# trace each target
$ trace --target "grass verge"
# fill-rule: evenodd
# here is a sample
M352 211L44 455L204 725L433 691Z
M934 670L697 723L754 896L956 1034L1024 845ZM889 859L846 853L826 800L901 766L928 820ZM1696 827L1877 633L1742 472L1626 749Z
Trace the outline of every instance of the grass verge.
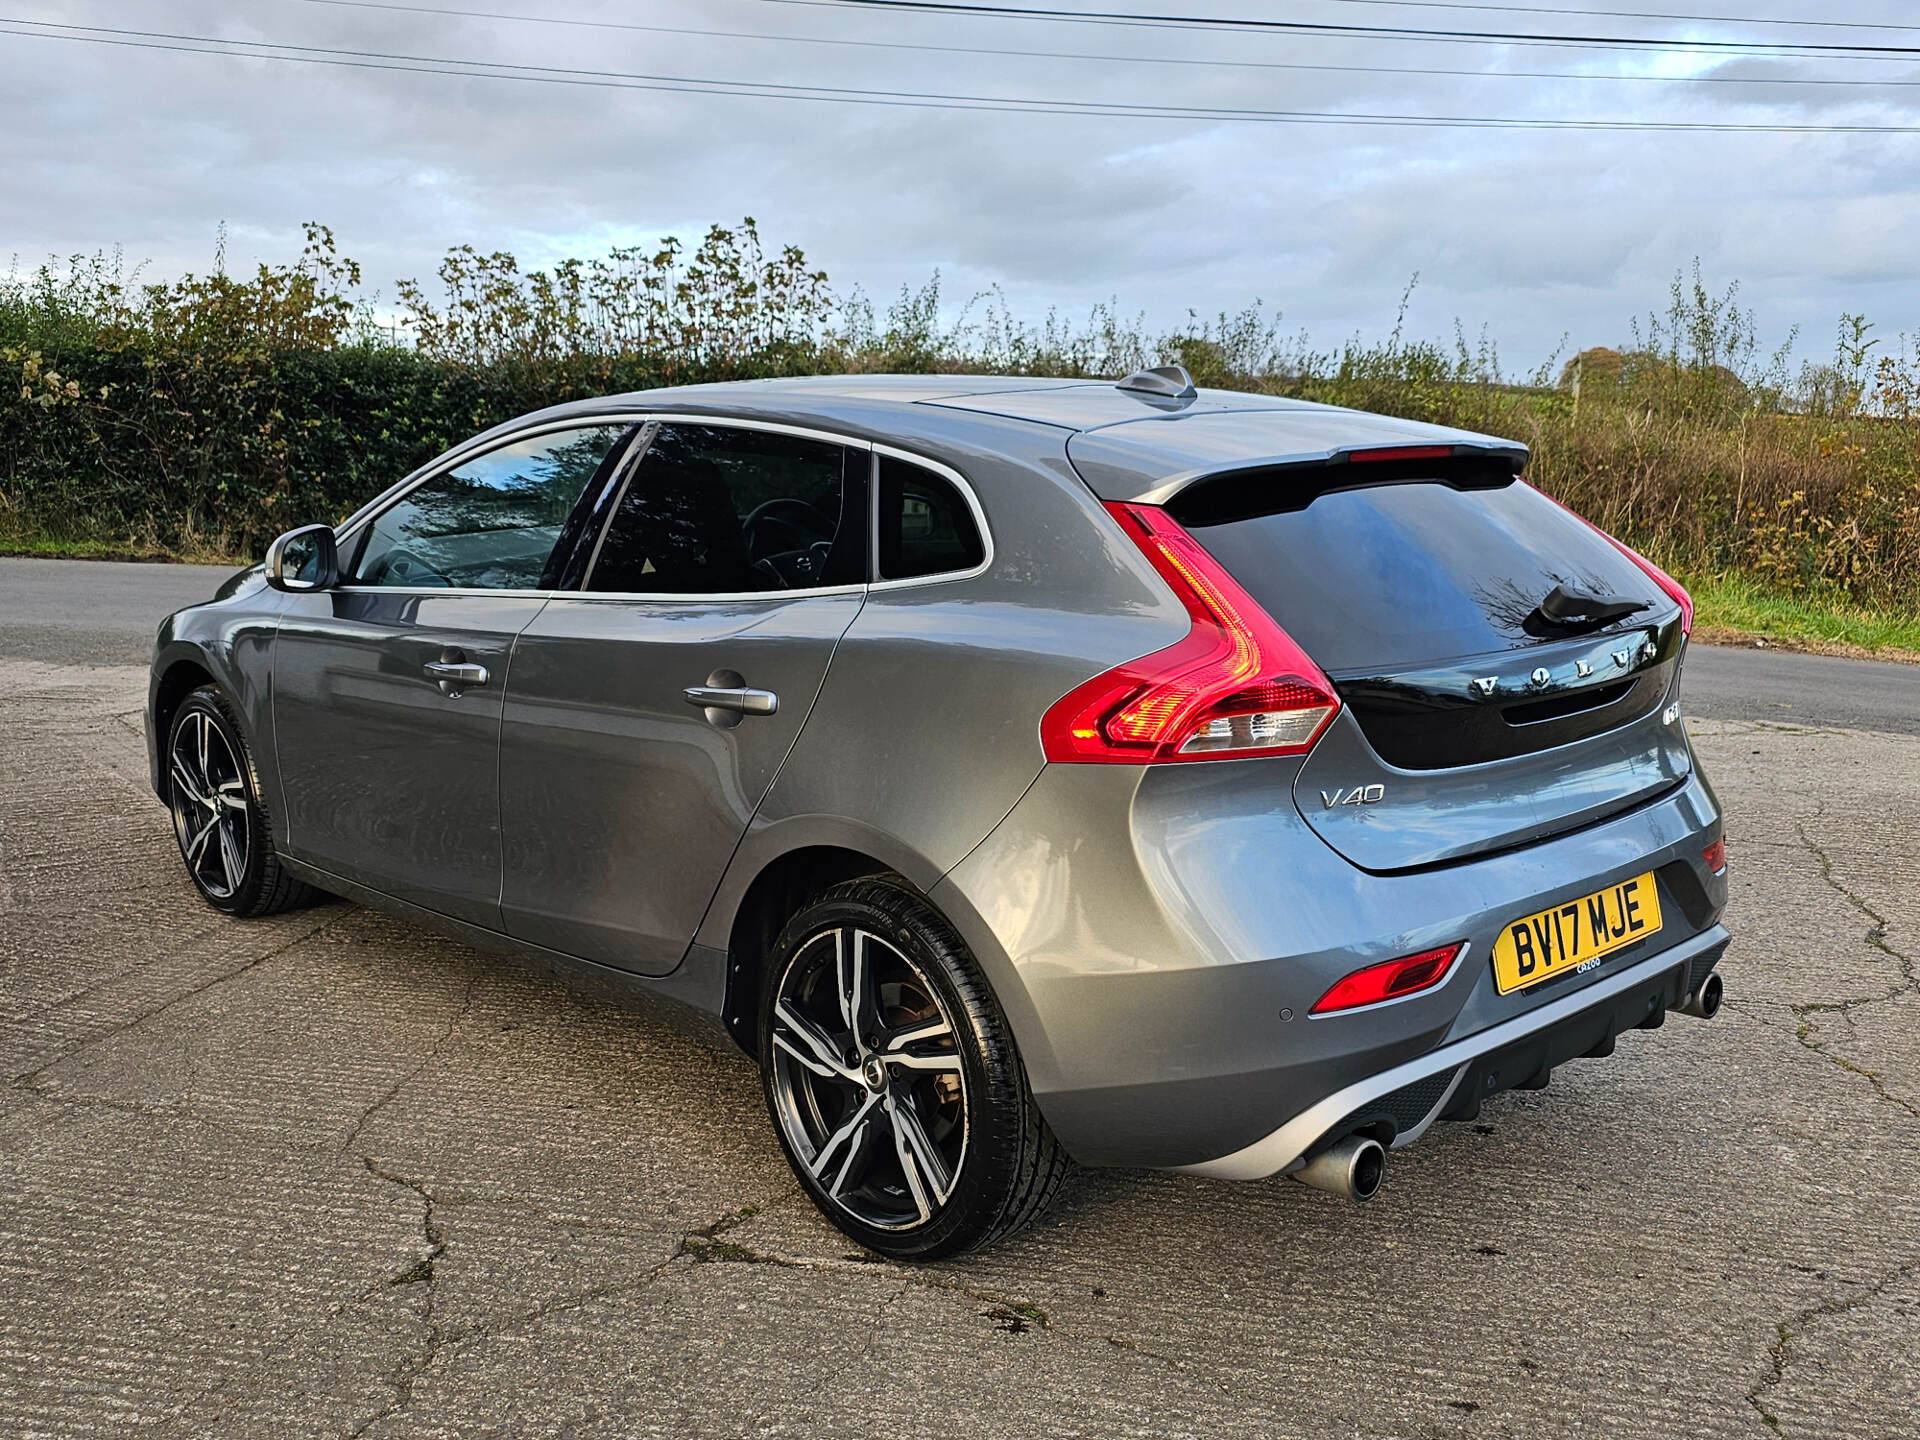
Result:
M195 547L184 551L169 549L153 543L144 544L126 538L104 539L59 537L0 525L0 557L8 557L229 565L238 568L254 562L210 548Z
M1761 640L1781 648L1846 656L1878 658L1920 664L1920 615L1879 612L1833 602L1777 596L1736 574L1688 578L1685 582L1695 601L1697 614L1695 638L1707 643L1742 644Z

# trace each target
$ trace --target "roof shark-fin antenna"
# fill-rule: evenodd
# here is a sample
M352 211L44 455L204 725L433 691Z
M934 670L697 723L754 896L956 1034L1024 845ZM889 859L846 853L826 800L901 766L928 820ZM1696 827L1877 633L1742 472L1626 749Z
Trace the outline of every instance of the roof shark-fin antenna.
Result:
M1196 397L1197 391L1191 375L1183 366L1175 364L1155 367L1139 370L1117 383L1116 388L1125 392L1162 399L1190 400Z

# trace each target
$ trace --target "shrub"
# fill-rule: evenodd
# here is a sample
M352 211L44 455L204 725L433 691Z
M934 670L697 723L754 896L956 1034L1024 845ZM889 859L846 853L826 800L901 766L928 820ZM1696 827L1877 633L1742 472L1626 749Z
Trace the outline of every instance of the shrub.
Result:
M1451 346L1405 338L1404 311L1386 339L1319 351L1258 304L1156 333L1109 301L1078 321L1055 312L1025 323L996 291L976 298L944 321L939 274L879 311L863 294L837 296L794 246L768 253L753 220L713 227L691 251L674 240L526 273L511 255L456 247L439 268L436 287L402 284L396 325L381 323L326 227L310 224L300 260L237 279L223 273L142 284L112 255L81 257L0 282L0 533L167 554L247 555L289 525L337 515L476 430L559 401L670 384L832 371L956 371L1101 376L1178 360L1203 384L1254 389L1500 434L1534 447L1530 479L1682 573L1738 575L1776 595L1916 611L1920 593L1920 340L1882 347L1862 316L1842 316L1833 359L1786 376L1786 348L1766 356L1735 286L1716 296L1695 272L1675 278L1665 310L1630 325L1625 346L1588 348L1516 381L1504 376L1495 343L1457 328Z

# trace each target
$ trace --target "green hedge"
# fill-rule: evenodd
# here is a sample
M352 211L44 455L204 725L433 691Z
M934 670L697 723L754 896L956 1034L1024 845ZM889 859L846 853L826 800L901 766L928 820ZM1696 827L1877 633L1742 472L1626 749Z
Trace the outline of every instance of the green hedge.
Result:
M548 366L466 366L391 347L357 345L328 350L249 354L165 353L133 344L68 355L57 365L18 346L0 348L0 360L26 379L0 409L0 494L9 528L67 540L86 540L166 553L256 554L274 534L297 523L339 517L395 479L480 430L535 409L574 399L686 381L748 378L788 372L787 359L675 368L646 360L584 357Z
M359 273L316 225L298 265L130 288L104 256L0 283L0 545L33 543L207 558L257 555L279 530L344 514L409 470L484 428L553 403L662 385L833 371L942 370L1096 376L1177 357L1204 383L1264 390L1509 436L1533 447L1533 482L1684 574L1738 577L1773 595L1913 615L1920 601L1920 343L1875 350L1866 321L1845 316L1835 360L1787 381L1783 359L1755 361L1752 317L1724 297L1676 281L1667 315L1629 352L1590 350L1519 385L1503 382L1493 348L1387 341L1322 354L1277 340L1278 318L1256 307L1157 337L1103 305L1083 324L1018 322L996 296L943 329L938 282L902 295L880 320L859 296L836 301L796 249L765 256L752 223L713 231L688 255L675 242L526 276L509 256L454 250L439 271L444 300L402 286L408 344L382 329L358 294Z

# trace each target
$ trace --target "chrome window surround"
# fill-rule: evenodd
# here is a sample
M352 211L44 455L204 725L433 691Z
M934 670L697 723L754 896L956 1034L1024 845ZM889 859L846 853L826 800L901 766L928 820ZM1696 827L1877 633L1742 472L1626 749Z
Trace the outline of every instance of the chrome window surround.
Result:
M982 540L983 560L969 569L887 580L875 578L867 588L878 591L952 582L977 577L991 568L995 555L992 533L977 497L970 484L950 466L884 443L874 443L871 447L876 456L886 456L933 472L953 485L966 504ZM876 466L869 480L871 528L869 536L870 570L877 574L879 551L879 497Z
M591 592L580 590L502 589L450 587L396 587L344 584L332 588L345 593L506 596L613 601L638 600L694 604L785 599L915 587L974 578L990 569L996 555L993 536L982 507L969 481L949 465L898 447L830 431L779 422L695 412L618 411L546 422L505 433L476 437L435 459L353 512L336 530L338 552L347 554L357 531L423 484L475 456L545 434L616 424L634 426L673 422L762 431L821 441L894 458L932 471L958 488L980 532L985 559L967 570L850 585L814 587L788 590L690 594L683 592ZM877 561L878 491L871 471L868 486L869 570ZM613 480L623 490L643 452L623 460ZM596 536L594 561L598 558L599 540Z

